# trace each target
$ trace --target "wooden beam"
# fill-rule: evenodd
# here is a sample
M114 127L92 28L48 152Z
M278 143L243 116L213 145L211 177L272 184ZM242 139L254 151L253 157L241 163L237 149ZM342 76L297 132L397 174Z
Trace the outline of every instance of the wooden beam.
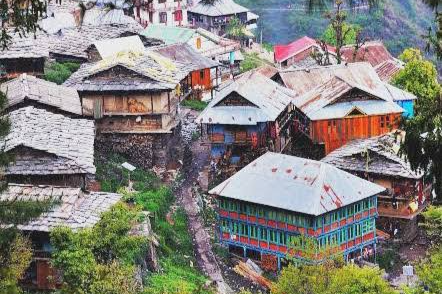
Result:
M153 95L151 92L150 96L151 100L151 112L153 115L154 111L153 99Z
M170 92L167 92L168 100L168 110L169 114L171 109L170 108Z

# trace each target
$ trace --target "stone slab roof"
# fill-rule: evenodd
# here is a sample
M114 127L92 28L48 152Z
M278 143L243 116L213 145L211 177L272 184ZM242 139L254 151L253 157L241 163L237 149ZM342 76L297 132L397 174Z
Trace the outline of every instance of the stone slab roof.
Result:
M398 155L399 149L399 145L396 137L394 133L384 135L366 139L361 139L352 141L328 154L322 161L333 165L339 168L352 172L365 173L400 178L417 179L421 178L423 174L412 170L408 161ZM368 151L368 160L367 158Z
M24 164L21 168L13 164L7 169L6 173L10 173L14 171L18 173L29 173L42 175L47 174L53 174L78 173L76 172L95 174L94 157L94 139L95 135L94 122L86 119L73 119L60 114L56 114L30 106L11 111L8 115L11 123L10 133L2 140L0 140L0 146L4 146L5 151L11 151L15 149L24 147L45 153L53 156L54 160L49 160L43 157L36 165L31 167Z
M192 69L190 65L186 65L173 61L162 56L157 53L146 51L142 53L132 52L121 53L94 63L83 64L78 71L73 74L63 85L76 88L79 91L132 91L155 90L173 90L181 80L185 78ZM94 78L95 76L106 72L115 68L119 68L132 74L131 78L114 76L111 78Z
M9 184L8 189L0 195L0 201L14 201L18 200L25 201L37 201L52 200L57 203L50 210L31 222L18 226L19 229L25 231L49 232L54 228L60 226L66 226L74 230L92 227L100 220L100 215L109 209L120 200L122 196L120 194L100 192L84 192L79 188L74 188L51 186L40 186L13 184Z
M45 38L45 34L38 31L35 35L31 34L25 36L21 36L17 33L10 32L11 39L9 44L7 48L2 50L0 47L0 59L14 59L25 58L29 59L38 58L46 58L49 56L49 52L44 42L40 41Z
M76 90L68 87L58 85L54 83L40 79L30 75L23 74L17 78L0 85L0 90L7 95L7 108L23 102L26 100L31 100L40 104L47 105L63 111L78 115L82 114L81 102L78 94Z

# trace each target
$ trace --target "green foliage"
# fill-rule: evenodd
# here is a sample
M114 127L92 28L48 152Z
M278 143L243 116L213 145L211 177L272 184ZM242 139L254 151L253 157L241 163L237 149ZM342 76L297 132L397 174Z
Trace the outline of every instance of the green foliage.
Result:
M437 81L437 71L433 63L427 60L423 59L421 52L417 49L410 48L405 50L399 57L402 61L406 62L404 69L403 69L393 77L392 84L393 84L407 91L412 93L418 97L417 104L417 111L421 110L425 112L425 103L430 102L438 96L441 89Z
M263 41L262 48L268 52L272 53L273 51L273 45L270 43L264 42Z
M56 62L52 64L51 64L49 68L45 70L45 80L50 81L60 85L61 84L65 82L72 74L74 72L80 67L79 63L70 62L60 63Z
M205 109L208 104L209 103L200 100L192 99L186 99L181 102L181 105L188 108L198 111L201 111Z
M54 248L52 262L55 267L63 271L63 293L108 293L123 294L136 293L140 290L134 278L136 260L143 257L146 251L147 241L144 237L129 235L131 228L140 220L138 211L122 203L118 203L108 211L102 214L100 221L91 229L85 229L74 232L70 228L61 227L54 229L51 233L51 243Z
M164 219L164 217L167 213L174 199L173 195L169 187L162 186L162 187L155 189L145 190L132 195L133 200L136 204L140 205L143 209L148 211L154 215L154 221Z
M354 265L346 265L342 266L342 263L329 260L324 263L316 265L305 265L297 267L291 264L283 270L277 282L272 285L271 294L333 294L337 293L344 294L397 294L382 277L382 272L376 268L364 267L361 268Z
M226 32L229 37L235 39L240 39L246 36L245 33L246 28L244 24L242 24L238 17L235 16L229 20L229 22L227 25Z
M377 262L380 268L385 270L385 271L389 272L393 269L394 265L399 263L400 261L400 257L397 252L399 252L395 249L385 249L383 252L378 254L377 257Z
M442 207L431 206L422 214L426 220L420 225L425 228L427 234L430 238L436 242L442 242L441 235L442 237Z
M240 72L243 73L267 64L267 62L261 59L256 52L252 52L254 53L243 53L245 59L241 62L240 67Z
M416 272L422 284L409 290L405 293L410 294L437 294L442 293L442 247L440 246L430 251L430 253L426 259L420 262L420 263L416 268Z
M343 31L346 32L345 36L343 40L343 44L346 45L355 44L356 42L357 34L362 30L360 26L346 23L344 23L343 26ZM333 45L331 46L336 46L336 35L335 31L332 26L330 24L324 32L321 38L323 40L328 44Z

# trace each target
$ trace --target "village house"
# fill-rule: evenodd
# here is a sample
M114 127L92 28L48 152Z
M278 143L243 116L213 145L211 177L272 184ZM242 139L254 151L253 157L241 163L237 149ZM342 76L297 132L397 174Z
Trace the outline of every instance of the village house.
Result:
M200 100L204 98L213 98L213 91L215 87L217 87L220 81L221 74L218 70L219 63L209 58L204 56L185 43L176 43L178 44L165 45L154 49L154 51L171 60L184 64L188 64L191 71L190 76L190 85L193 90L193 98Z
M281 68L296 67L305 68L318 65L318 61L325 63L333 64L337 64L336 55L336 49L328 44L327 49L328 54L326 55L317 40L305 36L285 45L278 44L274 46L274 62ZM326 56L328 56L328 60L326 60Z
M7 98L5 111L8 112L28 106L44 109L50 112L62 114L71 117L80 117L82 114L82 110L79 96L76 90L71 88L66 87L47 81L35 77L27 74L23 74L18 77L2 84L0 84L0 91L5 94Z
M230 69L231 65L236 64L243 60L242 54L239 50L240 46L239 42L218 36L202 28L194 29L179 27L167 27L156 25L149 25L141 34L144 36L153 39L158 39L163 41L167 45L179 43L185 43L204 56L219 62L225 66L219 68L223 75L230 75L231 71Z
M49 111L31 106L27 106L12 111L7 114L11 124L10 132L0 143L7 155L11 156L11 162L5 169L4 173L7 182L11 183L41 185L54 185L87 188L94 185L95 168L94 163L94 122L86 119L74 119L61 114L56 114Z
M44 33L37 33L37 39L32 35L21 36L17 33L10 31L11 40L9 41L7 50L0 50L0 82L17 77L24 73L30 74L39 77L43 76L44 72L45 62L49 56L49 52L43 43L39 41L39 37Z
M245 25L246 31L245 33L253 37L250 31L256 29L259 16L253 13L247 8L240 5L231 0L219 0L208 6L204 1L200 1L188 10L188 17L189 25L198 28L203 28L217 35L224 35L231 19L235 17L240 21L240 23Z
M187 26L188 23L187 18L187 13L188 5L187 0L142 0L138 1L135 1L134 15L136 20L146 27L152 24L160 24L164 26Z
M175 153L170 149L175 146L179 136L179 126L178 107L179 103L189 92L188 75L190 71L184 65L166 58L154 52L144 51L140 52L130 51L121 53L106 58L97 62L84 64L63 85L75 88L79 93L83 109L83 115L95 119L97 132L96 145L98 156L116 152L124 154L132 162L147 169L156 166L166 167L169 158ZM106 48L112 51L112 45ZM107 52L100 52L101 57ZM111 45L113 40L108 40Z
M391 133L367 139L354 140L328 154L322 161L333 165L339 168L380 185L387 189L378 196L378 208L379 218L377 222L378 228L396 238L401 238L406 241L411 241L417 234L417 217L431 201L431 182L426 182L422 172L413 171L408 161L399 155L400 142L402 137L400 133Z
M383 81L389 82L396 73L400 71L403 67L403 62L393 57L385 46L381 41L369 41L364 43L362 47L355 53L355 45L348 45L341 48L341 53L343 57L346 61L351 63L364 61L370 63L374 67L380 78Z
M294 102L296 108L295 133L296 137L302 144L293 143L296 149L293 154L298 155L311 156L318 159L338 148L355 139L367 138L387 133L398 128L404 109L398 105L405 101L414 101L416 96L381 81L370 64L363 62L329 66L321 66L304 69L294 69L281 71L272 78L295 92L297 96ZM309 139L315 146L308 145Z
M292 101L294 97L293 93L275 82L256 72L252 71L245 73L235 80L220 86L219 92L195 121L201 123L207 140L211 147L211 155L212 159L219 162L226 161L231 164L241 166L249 162L267 150L282 152L290 150L291 136L290 122L293 111Z
M84 192L81 188L73 187L43 185L9 184L6 190L0 194L0 202L27 201L52 201L56 204L47 212L27 223L18 225L18 229L30 237L32 244L33 252L33 256L31 264L21 282L28 288L40 290L49 290L61 286L61 280L60 273L50 265L52 249L49 235L51 230L59 226L64 226L76 231L82 229L93 227L100 219L101 213L108 210L123 197L119 194L99 192Z
M229 247L230 252L238 254L245 258L250 258L260 261L261 267L274 270L280 269L289 254L301 263L320 262L331 255L341 255L348 261L353 258L374 256L376 248L376 235L377 197L385 188L352 175L329 164L292 156L268 152L249 164L227 180L212 189L209 193L218 199L218 232L220 242Z

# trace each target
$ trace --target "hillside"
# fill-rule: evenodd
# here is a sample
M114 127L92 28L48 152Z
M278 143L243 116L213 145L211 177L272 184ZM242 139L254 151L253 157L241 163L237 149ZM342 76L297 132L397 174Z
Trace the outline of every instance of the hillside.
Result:
M398 55L404 49L408 47L418 47L422 49L425 47L425 43L421 36L427 33L427 28L431 25L434 16L430 10L418 0L390 0L381 2L378 7L370 10L366 8L358 11L349 11L348 22L360 25L363 29L363 33L367 38L383 40L388 48L394 55ZM287 43L298 37L306 35L317 37L321 35L328 23L323 17L323 11L313 12L306 12L300 3L304 1L294 0L268 0L264 1L250 0L235 0L240 4L245 6L260 15L259 26L263 33L263 41L273 44L278 43Z

